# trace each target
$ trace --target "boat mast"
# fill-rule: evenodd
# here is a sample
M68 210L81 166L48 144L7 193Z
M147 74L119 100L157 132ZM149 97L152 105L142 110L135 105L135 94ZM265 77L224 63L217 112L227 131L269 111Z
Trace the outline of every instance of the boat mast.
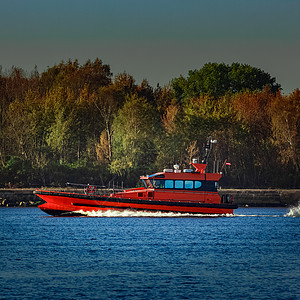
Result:
M205 151L205 155L202 161L203 164L206 164L210 154L212 148L212 144L216 144L217 142L217 140L212 140L212 138L213 137L209 136L205 145L204 146Z

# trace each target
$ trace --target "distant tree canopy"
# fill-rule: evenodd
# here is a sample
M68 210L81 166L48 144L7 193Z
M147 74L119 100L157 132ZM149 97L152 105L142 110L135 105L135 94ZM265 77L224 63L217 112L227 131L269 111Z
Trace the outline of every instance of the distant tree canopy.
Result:
M208 96L216 98L223 96L227 93L235 93L247 90L254 91L262 91L267 86L269 86L272 92L276 92L280 90L280 85L276 83L276 79L260 69L244 64L234 63L231 65L227 65L223 63L207 63L199 70L189 71L188 76L186 79L182 76L178 78L173 79L172 86L177 99L182 100L185 98L195 98L201 96Z
M62 62L58 65L50 68L45 72L42 73L40 81L40 84L44 91L46 91L52 88L59 86L66 86L74 92L78 92L80 90L86 85L90 91L95 90L102 86L106 86L110 84L112 79L112 74L110 70L110 66L102 63L102 60L97 58L93 63L89 59L82 67L76 59L73 63L70 59L67 63Z
M208 135L219 141L212 152L208 167L218 169L227 158L231 163L231 168L223 170L222 187L299 187L300 177L300 89L296 90L289 95L281 95L279 84L267 73L257 68L237 63L230 65L209 63L199 70L190 71L187 78L181 76L172 80L168 86L152 88L146 79L138 85L132 76L124 72L113 77L110 66L97 59L80 65L77 60L60 63L39 74L36 67L30 74L15 66L4 74L0 69L0 187L17 186L63 185L68 182L104 184L110 181L123 181L126 186L133 186L138 182L139 176L172 167L176 163L188 169L192 158L203 156L202 146Z

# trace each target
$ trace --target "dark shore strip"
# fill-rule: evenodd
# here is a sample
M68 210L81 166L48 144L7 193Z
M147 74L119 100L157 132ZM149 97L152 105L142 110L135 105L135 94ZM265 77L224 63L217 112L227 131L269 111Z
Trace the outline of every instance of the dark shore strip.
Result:
M234 203L240 206L259 207L286 207L295 205L300 202L300 189L287 190L281 189L223 189L218 191L222 197L223 194L232 194L234 201ZM5 207L36 207L44 202L32 192L36 189L30 188L24 189L0 189L0 206ZM65 191L65 188L42 188L45 190ZM77 190L72 189L67 192L78 192L83 193L83 189Z
M300 201L300 189L223 189L218 191L220 195L226 194L230 194L233 196L234 202L240 206L259 207L287 207L297 205Z

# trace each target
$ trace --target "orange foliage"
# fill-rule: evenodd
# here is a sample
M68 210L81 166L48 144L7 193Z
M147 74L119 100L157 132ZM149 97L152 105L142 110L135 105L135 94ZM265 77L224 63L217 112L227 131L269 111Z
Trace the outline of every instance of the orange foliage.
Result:
M268 87L261 92L251 92L247 91L239 94L234 97L233 102L234 107L237 112L237 118L251 128L251 130L258 134L260 134L264 136L269 133L270 129L270 119L269 112L270 106L274 98L274 94L270 90Z
M96 144L96 152L98 161L102 163L106 163L109 162L110 158L110 147L106 131L104 130L101 134L99 143Z
M179 108L174 104L171 105L167 107L166 112L164 115L162 119L162 124L166 131L170 133L174 131L175 131L176 125L176 117L179 110Z
M271 106L272 131L274 143L278 146L280 150L281 158L282 162L286 163L290 161L292 162L298 172L300 165L300 90L298 89L288 96L277 95Z

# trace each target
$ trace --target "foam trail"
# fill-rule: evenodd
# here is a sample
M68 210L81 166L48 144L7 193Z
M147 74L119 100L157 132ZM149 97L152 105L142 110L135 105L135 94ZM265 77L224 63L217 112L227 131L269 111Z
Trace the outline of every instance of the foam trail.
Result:
M263 214L259 215L259 214L254 215L242 214L235 214L232 216L237 217L282 217L282 215L267 215Z
M158 212L136 211L129 210L117 211L113 210L101 211L91 211L85 212L81 210L77 211L77 212L85 216L92 217L141 217L162 218L169 218L196 217L206 218L221 217L233 217L233 215L229 214L222 214L224 215L216 214L198 214L182 213L166 212L162 212L158 211Z
M114 210L100 211L102 210L96 211L88 211L86 212L82 210L75 211L83 216L92 217L102 217L113 218L115 217L120 218L129 217L133 217L140 218L138 217L159 218L206 218L229 217L286 217L300 217L300 204L296 207L290 208L290 210L287 214L283 215L277 215L255 214L198 214L184 213L164 212L156 211L158 212L140 211L127 210L119 211Z
M292 207L290 209L288 213L283 216L288 217L300 217L300 203L299 201L298 206Z

